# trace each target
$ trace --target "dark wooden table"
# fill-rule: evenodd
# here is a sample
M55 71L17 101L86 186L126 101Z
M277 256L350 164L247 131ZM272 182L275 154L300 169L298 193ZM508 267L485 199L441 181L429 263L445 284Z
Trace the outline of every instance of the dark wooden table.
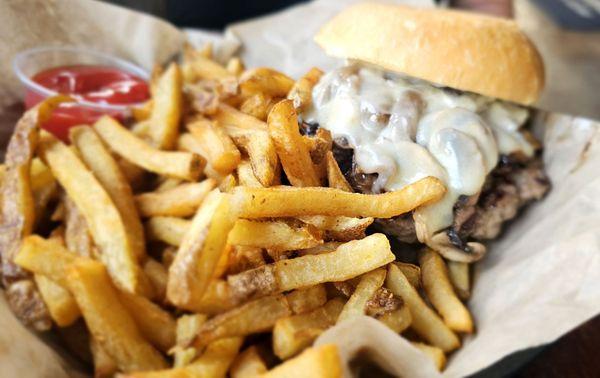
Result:
M516 378L530 378L534 377L555 378L576 377L587 378L600 377L600 326L600 316L597 316L563 337L545 349L530 362L512 376Z

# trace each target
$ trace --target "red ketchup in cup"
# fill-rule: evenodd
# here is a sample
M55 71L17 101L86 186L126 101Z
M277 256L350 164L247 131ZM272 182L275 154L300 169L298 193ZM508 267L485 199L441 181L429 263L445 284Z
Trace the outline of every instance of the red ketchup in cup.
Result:
M58 93L69 95L76 102L60 104L53 112L50 118L41 126L67 143L70 128L79 125L91 125L103 115L109 115L122 121L129 117L131 108L140 105L150 97L147 75L142 69L128 62L92 51L72 48L53 48L49 47L30 50L18 55L13 63L16 74L26 86L24 102L27 109L31 108L46 98Z

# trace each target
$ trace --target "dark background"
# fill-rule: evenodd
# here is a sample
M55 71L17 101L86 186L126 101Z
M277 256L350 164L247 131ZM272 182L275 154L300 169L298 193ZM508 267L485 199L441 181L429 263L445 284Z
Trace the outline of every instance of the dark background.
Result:
M600 317L596 317L549 346L530 350L508 358L476 375L478 377L498 377L509 376L518 378L539 377L557 378L570 377L594 378L600 376L600 357L596 351L600 351ZM291 5L307 1L308 0L262 0L254 1L232 0L109 0L109 2L161 17L180 27L191 27L216 30L221 30L229 23L275 12ZM598 18L590 20L583 20L570 14L560 5L561 1L551 0L532 0L539 5L542 5L559 24L572 29L586 29L598 27ZM486 0L488 7L501 0ZM475 0L457 1L467 4Z

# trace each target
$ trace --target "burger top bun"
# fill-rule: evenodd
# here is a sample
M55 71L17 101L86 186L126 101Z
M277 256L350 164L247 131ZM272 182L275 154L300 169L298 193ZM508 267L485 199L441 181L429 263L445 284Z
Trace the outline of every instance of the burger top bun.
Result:
M440 85L526 105L531 104L537 100L544 85L544 68L540 55L532 43L513 21L504 19L465 12L436 9L422 9L403 6L372 3L364 3L349 7L323 26L315 38L316 42L331 56L358 60L379 66L387 70L422 79Z

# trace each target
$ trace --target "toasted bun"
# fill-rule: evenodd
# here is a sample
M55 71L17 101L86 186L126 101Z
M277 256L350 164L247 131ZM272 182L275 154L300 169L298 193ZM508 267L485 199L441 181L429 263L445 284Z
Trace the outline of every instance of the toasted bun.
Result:
M544 84L544 69L539 53L528 38L520 31L516 23L509 20L464 12L436 9L420 9L403 6L366 3L349 7L326 24L314 39L331 56L354 59L378 65L385 69L425 80L440 85L527 105L537 101Z

